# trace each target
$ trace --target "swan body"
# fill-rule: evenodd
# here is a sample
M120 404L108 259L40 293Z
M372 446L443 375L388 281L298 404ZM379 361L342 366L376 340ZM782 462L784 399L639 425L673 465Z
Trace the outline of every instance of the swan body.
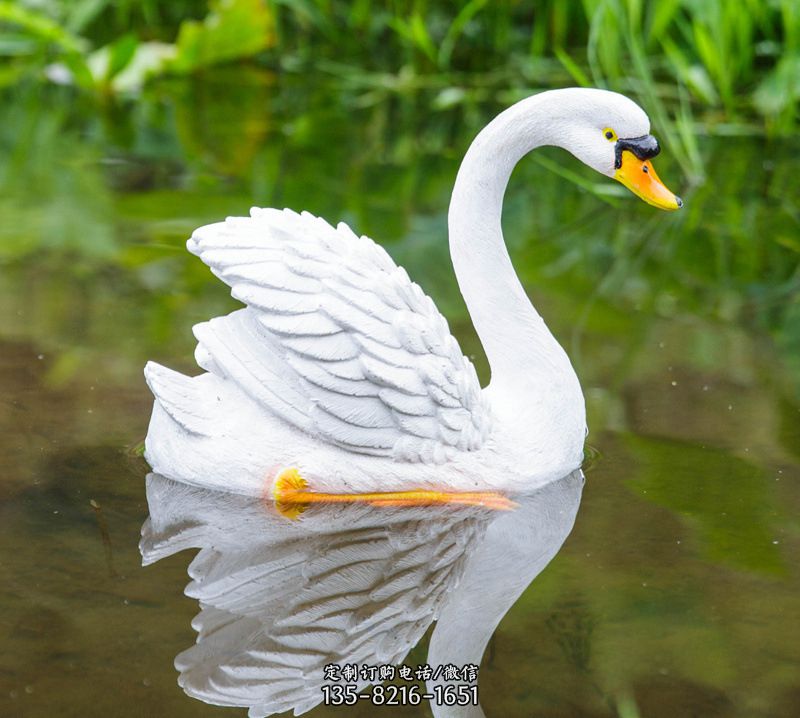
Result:
M523 100L499 115L478 136L466 154L455 183L448 219L451 254L459 285L491 366L491 383L484 389L433 303L380 246L341 223L335 227L305 212L256 208L247 216L198 228L187 244L246 307L195 326L196 360L205 373L189 378L153 363L146 365L145 377L156 399L146 442L146 457L155 472L191 483L250 494L268 492L284 468L295 468L313 491L354 494L422 489L514 492L529 491L565 475L581 464L586 425L582 391L569 359L530 302L513 269L500 228L502 200L512 169L521 157L541 144L561 146L601 173L618 179L649 202L670 210L681 202L661 185L648 161L657 151L646 114L628 98L602 90L570 89L546 92Z

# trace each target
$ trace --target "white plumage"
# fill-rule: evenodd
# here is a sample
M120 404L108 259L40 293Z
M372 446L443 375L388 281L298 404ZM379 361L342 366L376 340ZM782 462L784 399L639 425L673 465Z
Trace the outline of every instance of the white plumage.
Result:
M600 90L570 89L541 93L515 104L492 121L469 147L456 179L449 214L450 249L456 276L490 364L492 382L481 390L473 365L463 354L431 299L372 240L307 213L255 208L250 215L196 229L187 246L221 278L246 308L195 326L197 362L208 374L189 379L150 362L144 374L156 398L145 453L155 472L202 485L211 482L245 494L269 491L282 469L296 469L310 491L356 493L427 490L512 492L532 490L573 470L580 463L586 428L582 390L568 358L530 302L515 273L503 241L501 215L503 195L513 167L524 154L544 143L563 147L601 173L618 178L646 200L668 209L681 206L636 152L648 157L658 148L644 111L624 96Z
M159 520L158 502L149 494L153 522L145 528L143 551L147 562L186 546L200 546L188 592L201 601L198 645L178 658L183 684L191 694L216 703L250 706L255 717L290 708L300 713L321 700L316 688L321 661L399 661L441 609L447 622L434 633L430 657L479 661L488 636L531 576L511 563L518 550L531 573L540 571L571 527L580 490L579 474L562 493L555 482L579 467L586 430L583 394L570 361L530 302L513 269L501 232L502 199L512 170L522 155L543 144L562 146L597 171L616 178L652 204L671 210L681 206L646 163L657 149L645 112L625 97L601 90L570 89L543 93L517 103L494 119L469 147L456 179L448 220L451 255L459 285L490 364L492 379L484 390L434 304L374 241L306 213L266 209L196 230L188 244L246 307L196 326L196 361L206 373L190 378L150 362L144 373L156 399L146 442L146 458L157 473L181 482L187 502L196 490L222 490L227 497L210 519L201 508L177 521ZM527 499L520 498L521 509L494 520L471 560L464 550L486 531L486 509L417 507L420 522L408 528L392 509L336 504L292 522L274 513L270 502L279 477L294 472L313 493L350 495L427 490L443 493L500 491L521 495L544 487L545 511L526 518ZM271 524L252 533L243 529L269 515ZM472 598L487 586L491 602ZM455 590L462 572L468 592ZM478 708L458 715L483 715Z
M233 379L264 407L296 427L349 451L408 461L443 463L453 451L479 449L490 429L490 415L472 364L464 357L436 306L379 245L366 237L358 237L342 222L335 228L308 213L255 208L249 218L234 218L196 230L188 245L248 308L194 327L203 367L210 371Z

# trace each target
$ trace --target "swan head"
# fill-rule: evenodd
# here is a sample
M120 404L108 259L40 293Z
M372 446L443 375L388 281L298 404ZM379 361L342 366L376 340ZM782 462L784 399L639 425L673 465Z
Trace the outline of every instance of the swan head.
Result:
M665 210L676 210L682 207L682 200L663 184L653 168L652 159L661 151L658 142L650 133L650 121L645 112L634 102L621 94L597 89L575 88L555 91L560 94L557 105L561 108L561 122L553 127L556 135L553 143L566 149L583 162L597 171L618 181L647 203Z

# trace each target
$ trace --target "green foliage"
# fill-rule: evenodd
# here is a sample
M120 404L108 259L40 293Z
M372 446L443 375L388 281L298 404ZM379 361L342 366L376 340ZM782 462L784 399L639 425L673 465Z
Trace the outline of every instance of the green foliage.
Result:
M455 2L348 0L142 0L78 0L70 3L24 0L20 3L0 2L0 55L10 60L0 77L6 85L49 65L48 76L62 81L68 76L51 68L54 60L63 64L76 85L116 92L138 91L148 79L170 73L190 73L210 66L255 57L276 69L305 72L321 69L333 73L351 88L361 89L367 102L381 101L388 94L425 90L434 105L440 95L449 103L469 102L473 90L497 97L524 94L541 87L572 83L603 86L641 96L685 172L698 182L704 173L696 142L696 118L701 117L707 128L728 134L764 130L773 135L787 135L795 128L800 98L800 8L794 0L727 2L723 0L545 0L532 4L512 0Z
M176 43L176 55L170 69L180 72L188 72L246 57L251 57L271 46L274 42L273 16L269 7L261 0L217 0L211 3L209 15L201 22L188 20L181 24Z
M800 19L794 0L766 3L755 0L732 4L723 0L585 0L581 2L540 2L533 4L510 2L429 3L411 0L386 4L363 0L357 3L282 0L275 4L279 11L279 51L282 57L309 63L334 56L359 71L397 73L401 66L440 84L466 81L459 73L469 73L469 83L498 87L573 82L606 86L643 95L662 121L680 105L683 116L691 105L711 110L728 125L748 123L755 116L763 117L772 133L789 133L796 119L798 95L795 67ZM675 129L670 139L686 170L701 175L697 154L685 129ZM556 71L559 65L569 73L565 76Z
M19 79L32 64L36 65L58 56L69 68L75 81L82 85L91 85L91 75L86 62L85 54L88 43L83 39L72 33L69 28L42 14L28 9L19 3L0 1L0 54L13 60L0 75L0 84L11 84Z
M0 192L7 221L0 235L0 257L78 253L82 262L121 261L129 255L119 252L120 235L110 219L143 218L182 237L195 226L255 204L301 207L330 218L345 218L361 231L396 246L397 255L449 315L467 323L456 285L447 270L446 209L455 169L468 140L502 105L474 92L458 94L454 103L443 97L434 111L410 92L397 102L363 103L363 90L342 91L338 78L316 86L290 76L278 79L268 71L234 65L145 89L135 103L108 102L99 114L90 101L70 106L70 89L34 85L0 108ZM542 149L520 167L508 195L505 213L507 235L521 275L530 285L557 288L568 282L578 295L592 297L586 308L567 307L563 315L589 317L595 302L610 305L625 313L636 307L665 312L676 305L714 321L743 321L773 337L788 362L800 346L800 246L797 242L800 188L791 142L727 138L701 142L706 181L688 190L669 148L659 158L659 174L687 200L683 211L666 217L632 198L626 190L550 149ZM617 331L614 312L601 315L608 331ZM531 188L535 188L535 212L530 209ZM580 363L580 351L570 352Z
M127 30L115 36L106 44L93 49L94 41L75 33L85 31L102 38L105 33L92 33L93 27L112 12L119 26L131 23L136 13L142 13L145 21L158 22L158 2L145 2L140 5L129 2L115 4L107 0L79 0L67 13L57 4L46 4L41 8L35 9L0 1L0 31L4 25L9 29L0 37L0 53L18 60L23 55L27 63L17 63L19 69L43 71L51 79L105 92L138 91L150 77L173 73L191 73L219 64L251 57L274 45L274 20L271 8L264 0L215 0L203 20L195 20L191 16L181 19L176 30L168 34L177 36L173 44L148 39L144 27L138 33ZM19 79L21 72L14 72L6 84Z

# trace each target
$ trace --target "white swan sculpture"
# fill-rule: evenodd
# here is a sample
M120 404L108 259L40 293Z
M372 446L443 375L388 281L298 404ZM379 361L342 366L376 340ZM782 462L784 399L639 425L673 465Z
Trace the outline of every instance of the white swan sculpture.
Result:
M150 362L144 374L156 399L146 442L146 458L156 473L204 486L214 481L229 491L271 496L285 515L295 518L311 501L367 502L374 505L476 504L508 509L507 494L533 490L579 467L586 433L583 395L571 363L529 300L512 267L501 230L501 203L511 171L522 156L540 145L560 146L600 173L619 180L647 202L663 209L679 209L682 201L661 184L649 160L660 151L643 110L623 95L595 89L562 89L531 96L503 112L482 131L469 148L457 176L449 212L450 249L458 282L490 364L492 382L484 389L430 298L370 239L306 213L254 208L249 216L198 228L188 242L189 250L200 257L247 307L195 326L197 364L207 372L192 379Z

